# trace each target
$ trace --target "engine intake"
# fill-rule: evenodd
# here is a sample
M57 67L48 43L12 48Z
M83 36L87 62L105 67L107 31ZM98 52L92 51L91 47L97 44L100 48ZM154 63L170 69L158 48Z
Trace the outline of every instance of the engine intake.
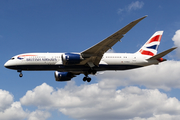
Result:
M62 54L62 56L61 56L63 64L66 65L76 64L80 63L83 58L82 58L80 54L70 53L64 53L66 54Z
M55 73L54 73L56 81L69 81L75 76L70 72L61 72L55 71Z

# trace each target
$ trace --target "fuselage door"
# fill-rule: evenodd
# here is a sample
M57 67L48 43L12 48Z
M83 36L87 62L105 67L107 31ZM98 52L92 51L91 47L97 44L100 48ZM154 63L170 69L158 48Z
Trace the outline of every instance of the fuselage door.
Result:
M132 63L136 63L136 59L137 60L135 55L134 57L133 55Z

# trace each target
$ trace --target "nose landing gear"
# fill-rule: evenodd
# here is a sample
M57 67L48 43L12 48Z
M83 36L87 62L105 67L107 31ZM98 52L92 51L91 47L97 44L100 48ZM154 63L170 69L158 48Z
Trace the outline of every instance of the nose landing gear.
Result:
M19 77L23 77L22 70L18 70L16 71L20 73L19 76Z
M22 77L24 75L21 73L20 72L19 77Z

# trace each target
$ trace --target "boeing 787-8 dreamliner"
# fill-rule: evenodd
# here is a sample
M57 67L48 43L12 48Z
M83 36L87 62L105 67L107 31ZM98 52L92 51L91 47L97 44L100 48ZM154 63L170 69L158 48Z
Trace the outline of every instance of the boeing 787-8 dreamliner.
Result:
M161 53L157 54L157 50L160 43L163 31L159 31L155 32L145 44L136 52L132 54L130 53L105 53L115 44L122 39L125 34L140 21L146 17L145 16L130 23L121 29L97 44L79 53L29 53L17 55L13 57L5 63L4 67L16 70L21 73L18 75L21 77L23 76L22 72L23 70L30 71L47 70L51 70L55 71L55 77L56 81L68 81L77 75L84 74L85 76L83 79L83 81L91 82L91 78L87 75L91 74L95 75L98 71L113 70L125 70L138 68L150 65L157 64L166 60L162 58L162 57L177 48L175 47L171 48Z

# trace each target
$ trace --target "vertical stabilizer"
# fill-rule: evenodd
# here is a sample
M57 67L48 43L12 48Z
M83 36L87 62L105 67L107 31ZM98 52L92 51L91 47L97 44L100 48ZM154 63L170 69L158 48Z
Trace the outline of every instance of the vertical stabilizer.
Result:
M155 32L145 44L135 53L144 55L153 56L157 54L158 47L160 44L161 39L163 32L164 31L159 31Z

